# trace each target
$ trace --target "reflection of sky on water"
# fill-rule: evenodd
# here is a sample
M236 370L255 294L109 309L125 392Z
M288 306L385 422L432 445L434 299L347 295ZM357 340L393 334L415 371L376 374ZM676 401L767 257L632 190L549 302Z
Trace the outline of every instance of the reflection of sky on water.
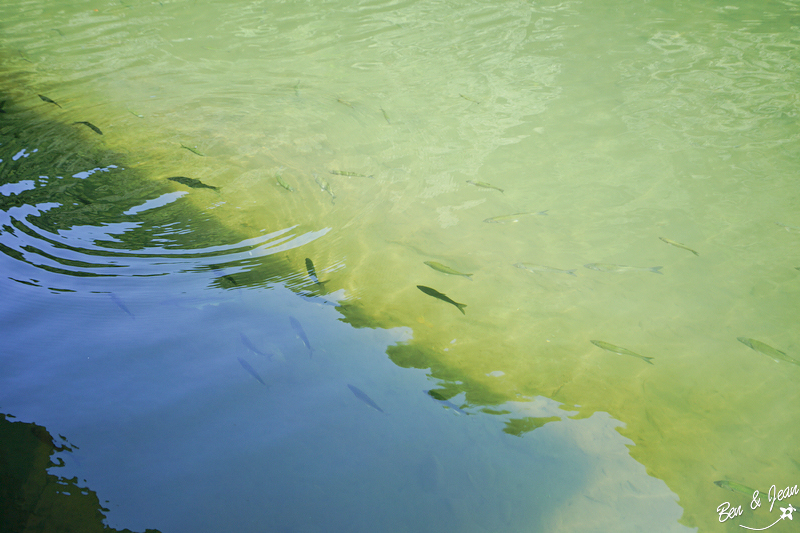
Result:
M681 510L663 482L650 477L628 454L629 442L614 430L620 423L601 413L574 421L551 400L539 398L496 406L509 414L491 415L475 411L462 416L423 393L433 385L423 370L400 369L386 357L386 346L409 339L409 330L354 329L340 322L336 308L306 300L279 286L269 290L199 290L209 275L194 274L178 289L166 278L152 278L149 293L116 291L119 299L135 316L135 320L104 295L66 294L50 300L44 312L40 294L13 282L4 281L3 321L38 312L40 321L17 321L4 342L13 349L1 363L0 404L20 419L55 428L78 448L62 455L67 466L52 472L67 478L75 476L109 502L108 525L118 528L207 531L317 530L360 531L392 530L386 524L417 531L517 531L537 525L548 530L588 530L604 523L619 530L642 528L655 521L675 530ZM502 432L509 418L561 418L520 437ZM289 324L288 315L298 317L314 350L312 359ZM185 291L202 295L195 306L156 305L155 298L180 300ZM365 392L385 413L370 408L348 389L348 383ZM246 360L266 382L266 388L243 369L236 358ZM256 354L241 341L243 334L255 347L274 354L271 359ZM40 319L54 326L42 333Z

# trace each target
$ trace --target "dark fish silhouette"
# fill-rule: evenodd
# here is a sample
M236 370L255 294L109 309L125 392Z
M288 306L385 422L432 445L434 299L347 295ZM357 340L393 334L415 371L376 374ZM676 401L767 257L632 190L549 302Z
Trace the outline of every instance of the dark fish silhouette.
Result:
M98 134L103 135L102 131L97 127L90 123L85 121L78 121L73 123L74 124L81 124L85 125L94 131Z
M4 101L0 101L0 113L5 113L5 110L4 112L3 108L6 102L6 100L2 100Z
M177 182L188 186L192 188L205 188L215 190L219 189L216 187L207 185L196 179L180 176L175 177L170 177L166 179Z
M420 290L426 294L451 304L455 306L465 315L464 307L467 305L465 304L458 303L448 297L444 294L439 292L432 288L420 285L416 285Z
M249 339L244 333L240 333L240 338L245 347L257 354L268 358L272 360L272 354L265 353L258 349L253 344Z
M135 317L131 311L127 307L118 296L113 293L109 293L110 299L119 307L126 313L131 316L131 318L135 319Z
M371 407L383 413L385 412L370 398L362 391L356 387L352 385L348 384L347 386L353 393L356 397Z
M436 391L431 390L422 391L430 397L439 403L453 410L458 414L468 414L463 410L450 401L445 399L441 394Z
M263 385L267 385L262 379L257 372L248 362L241 358L237 358L240 363L244 369L248 372Z
M291 316L289 318L292 327L305 346L306 346L309 352L309 356L312 357L312 349L310 345L309 341L301 325L298 320Z
M310 278L318 285L323 286L328 281L320 281L316 273L313 262L310 258L306 258L305 261L307 271Z
M44 101L45 102L53 104L61 108L61 107L58 103L47 97L43 95L39 94L40 99Z

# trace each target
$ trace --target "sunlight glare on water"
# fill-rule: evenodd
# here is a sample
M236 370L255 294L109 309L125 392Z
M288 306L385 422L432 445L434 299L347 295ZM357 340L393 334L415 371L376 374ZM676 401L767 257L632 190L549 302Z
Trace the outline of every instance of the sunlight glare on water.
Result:
M712 482L727 479L758 488L794 485L800 476L796 451L797 379L800 214L797 182L800 99L800 6L796 1L739 3L505 2L351 2L173 1L29 2L0 7L3 64L2 117L34 109L40 119L75 128L87 145L124 157L107 175L121 185L134 172L148 183L105 201L122 207L116 226L95 206L95 223L57 232L61 238L89 242L67 254L54 244L42 264L92 270L71 252L92 254L135 231L147 233L147 243L122 238L114 262L95 272L143 278L59 280L85 306L91 293L123 293L127 331L133 316L155 328L146 342L129 330L130 349L121 360L137 361L137 341L180 373L195 367L196 386L167 397L168 379L142 404L184 415L193 399L211 393L200 409L220 433L241 432L219 466L207 452L190 452L163 485L180 491L196 458L226 492L225 464L245 476L263 437L250 409L238 408L236 429L224 417L242 392L228 385L213 393L226 344L212 336L220 331L242 351L241 331L286 353L255 371L270 374L272 415L283 432L271 445L291 466L268 463L237 482L265 499L275 530L317 531L326 519L333 529L369 531L403 517L403 502L422 505L417 523L403 521L398 530L590 531L599 524L617 531L739 528L766 525L776 518L763 509L721 526L715 508L725 500L748 507L749 497L724 491ZM57 179L15 173L42 154L14 144L8 128L0 141L4 227L58 241L48 229L32 228L33 202L14 203ZM147 506L102 476L99 466L87 483L104 498L130 501L108 514L115 527L178 527L191 499L173 505L173 524L146 522ZM355 375L393 419L359 423L343 403ZM326 349L293 367L299 346L286 338L291 313L316 326L309 336ZM18 306L34 281L18 282L16 259L32 255L5 231L4 258ZM263 500L222 499L218 527L259 516L251 509ZM4 393L2 410L55 427L60 418ZM330 479L317 476L350 452L381 455L379 474L348 463ZM433 419L441 406L421 393L439 387L467 416ZM129 450L160 443L149 419L136 419L118 429L148 435ZM754 338L788 355L777 360L736 340ZM353 519L347 500L387 512ZM422 471L379 493L380 477ZM195 338L198 366L191 367L178 348ZM185 435L215 441L214 430L190 426ZM282 325L256 338L262 314ZM178 308L183 334L161 326ZM178 238L183 248L172 257L160 239ZM321 283L309 284L305 258L312 258ZM37 205L43 219L61 209L54 201ZM424 263L434 261L471 277L445 274ZM465 308L425 294L417 286L430 287ZM160 224L152 231L130 220L149 216ZM603 349L592 340L617 346L644 358ZM312 300L303 309L284 285ZM582 522L577 510L591 507L595 522ZM68 311L58 307L29 333ZM306 514L305 501L330 505ZM221 301L203 305L198 292ZM161 521L171 509L151 510ZM11 161L22 147L30 157Z

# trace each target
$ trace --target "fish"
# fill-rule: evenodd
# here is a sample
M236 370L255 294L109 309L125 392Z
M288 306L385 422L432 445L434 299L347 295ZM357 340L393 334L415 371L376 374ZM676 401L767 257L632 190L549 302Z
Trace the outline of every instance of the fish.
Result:
M144 115L138 113L134 111L127 107L126 106L126 110L135 116L139 118L144 118Z
M584 265L586 268L602 272L610 272L617 273L637 271L648 271L660 274L663 273L659 271L663 268L662 266L650 267L635 267L603 263L591 263Z
M362 177L367 178L374 179L374 176L370 175L369 176L353 172L348 171L336 170L331 170L329 171L331 174L352 177Z
M468 273L470 274L460 272L440 263L433 261L426 261L423 263L433 269L446 274L455 275L465 277L471 281L471 276L474 274Z
M337 102L341 103L351 108L354 108L354 106L350 103L340 98L337 98Z
M245 347L257 354L269 358L267 359L272 359L272 354L265 353L258 349L253 344L249 339L244 333L240 333L240 338Z
M180 144L181 147L199 156L201 156L205 157L205 155L195 148L190 147L182 144Z
M0 113L5 113L4 109L3 108L6 102L6 100L2 100L4 101L0 101Z
M473 99L462 94L460 94L458 95L468 101L478 104L480 104L481 103Z
M655 364L650 361L654 358L652 357L646 357L631 351L625 348L614 345L603 341L595 340L591 340L590 342L603 349L615 353L623 355L627 355L639 358L652 365Z
M58 103L47 97L43 95L39 94L40 99L44 101L45 102L53 104L59 107L60 108L62 108Z
M295 188L294 190L288 183L286 183L280 175L276 174L276 180L279 185L285 189L291 192L294 192Z
M465 315L464 307L467 305L465 304L458 303L448 297L444 294L437 291L427 286L417 285L417 288L426 294L451 304L455 306Z
M738 340L747 346L771 358L777 362L781 360L800 366L800 362L796 361L785 353L755 339L742 337L737 337Z
M381 107L380 109L382 112L383 116L388 124L391 124L391 122L388 115L386 111Z
M469 414L448 400L444 399L441 394L436 391L428 390L422 391L433 399L446 407L451 409L458 414Z
M384 414L384 412L373 400L362 391L353 385L347 384L347 386L353 393L356 397L371 407Z
M690 252L699 257L699 253L692 249L682 244L667 238L663 237L659 237L659 239L668 244L672 245L676 247L681 248Z
M504 190L498 187L497 187L485 182L469 180L466 180L467 183L480 187L485 188L494 189L499 191L504 194Z
M561 269L538 265L530 263L521 263L523 262L514 264L515 267L533 272L542 272L563 273L571 275L577 277L575 273L576 269L565 270Z
M766 495L767 493L753 489L737 482L725 480L714 481L714 484L724 489L743 494L750 496L756 497L760 494L761 495Z
M192 178L179 176L175 177L170 177L166 179L177 182L188 186L192 188L205 188L214 190L218 190L218 187L206 185L199 180Z
M257 372L248 362L241 358L237 358L240 363L244 369L248 372L257 380L262 384L266 386L266 384Z
M126 313L131 316L132 320L136 318L133 314L116 294L112 293L108 293L112 301L121 309Z
M316 183L320 186L321 190L326 192L330 194L331 198L331 203L333 204L336 197L330 186L329 182L322 177L318 176L315 173L314 177Z
M312 356L312 349L310 345L309 341L301 325L297 319L289 315L290 322L293 329L301 340L308 350L310 358Z
M328 281L320 281L316 273L313 262L310 258L306 258L305 261L307 271L309 276L316 284L321 286Z
M800 231L800 227L787 225L777 222L776 221L776 225L783 227L787 232L798 232Z
M525 212L498 216L485 219L483 222L490 223L495 223L518 222L519 217L530 215L547 215L547 210L537 212Z
M79 121L77 122L72 123L75 124L81 124L85 125L97 133L101 135L103 135L102 131L99 128L92 124L88 122L84 121Z

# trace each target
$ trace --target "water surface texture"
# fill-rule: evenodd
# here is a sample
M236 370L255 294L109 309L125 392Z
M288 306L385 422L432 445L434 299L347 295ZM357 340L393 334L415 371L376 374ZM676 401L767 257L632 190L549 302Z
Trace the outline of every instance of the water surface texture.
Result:
M31 0L0 5L0 318L0 412L45 427L73 445L52 472L97 492L108 527L138 531L509 531L737 531L778 521L778 505L750 510L752 495L725 488L782 489L800 482L799 431L800 297L800 6L799 2L587 2L386 1L350 2ZM725 501L745 512L722 523L717 508Z

